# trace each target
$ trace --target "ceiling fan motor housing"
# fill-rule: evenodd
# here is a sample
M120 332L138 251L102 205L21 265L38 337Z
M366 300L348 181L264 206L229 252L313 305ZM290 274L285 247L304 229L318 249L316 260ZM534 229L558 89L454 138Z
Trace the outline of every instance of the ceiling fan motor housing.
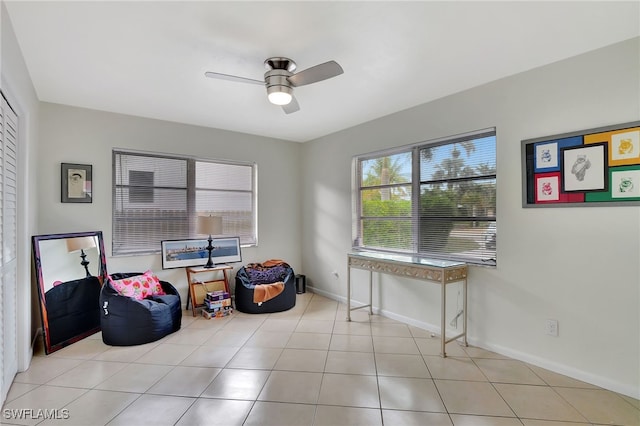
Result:
M285 70L291 72L295 71L296 67L296 63L292 60L288 58L282 57L272 57L265 60L264 64L267 70Z
M292 88L291 83L286 79L293 74L289 71L283 70L272 70L266 72L264 76L265 78L265 83L267 88L267 92L270 93L274 91L287 91L291 94Z
M287 58L277 57L265 60L265 66L268 70L264 76L268 97L271 102L278 105L286 105L291 101L293 89L291 84L288 80L288 78L296 68L295 62Z

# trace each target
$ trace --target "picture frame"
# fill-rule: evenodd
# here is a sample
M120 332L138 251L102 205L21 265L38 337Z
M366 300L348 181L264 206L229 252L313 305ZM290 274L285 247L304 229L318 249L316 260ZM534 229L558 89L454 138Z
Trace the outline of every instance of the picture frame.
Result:
M196 266L202 266L206 264L208 257L208 252L206 248L208 245L208 239L184 239L182 240L165 240L161 241L161 245L162 269L169 269Z
M185 239L181 240L165 240L161 241L162 269L168 269L198 266L203 266L207 263L209 254L207 249L208 245L208 239ZM242 262L240 239L239 237L222 237L220 238L212 238L212 260L214 264L222 264Z
M640 206L640 120L625 123L554 135L521 140L522 190L522 206L526 208L618 206Z
M561 149L561 163L562 191L566 193L571 192L598 191L608 191L608 178L605 167L607 163L607 143L596 143L587 145L568 147Z
M212 260L214 264L220 264L237 263L242 261L240 237L221 237L212 239L212 244L214 248L212 252Z
M68 163L61 163L61 203L92 203L92 165Z
M616 199L623 199L640 198L640 166L630 166L626 167L621 167L612 172L610 181L612 190L612 197Z

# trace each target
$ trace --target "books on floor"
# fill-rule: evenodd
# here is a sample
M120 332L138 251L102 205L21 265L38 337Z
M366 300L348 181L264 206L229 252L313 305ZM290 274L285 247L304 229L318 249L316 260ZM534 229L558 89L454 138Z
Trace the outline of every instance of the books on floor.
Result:
M207 292L204 301L205 306L202 312L203 316L208 319L224 317L228 316L233 312L232 301L228 292L224 291L214 291L212 292Z

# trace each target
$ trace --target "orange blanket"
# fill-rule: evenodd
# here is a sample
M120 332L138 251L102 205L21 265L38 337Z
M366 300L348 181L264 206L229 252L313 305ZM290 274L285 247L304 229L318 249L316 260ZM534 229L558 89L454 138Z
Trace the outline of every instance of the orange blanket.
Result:
M275 297L281 293L284 289L284 282L277 282L270 284L260 284L255 286L254 291L253 298L253 302L259 305Z

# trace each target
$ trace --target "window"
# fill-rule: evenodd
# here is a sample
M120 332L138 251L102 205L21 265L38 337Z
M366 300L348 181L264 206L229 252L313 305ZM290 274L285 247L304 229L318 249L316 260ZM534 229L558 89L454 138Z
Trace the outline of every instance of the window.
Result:
M354 159L355 172L353 238L355 248L416 254L422 256L464 261L472 263L496 265L496 146L495 129L481 131L359 156Z
M190 158L158 154L113 150L113 229L112 252L114 256L138 254L159 253L161 249L161 241L166 240L205 237L195 233L196 218L200 215L223 216L223 235L239 236L243 245L257 245L256 165L252 164Z

